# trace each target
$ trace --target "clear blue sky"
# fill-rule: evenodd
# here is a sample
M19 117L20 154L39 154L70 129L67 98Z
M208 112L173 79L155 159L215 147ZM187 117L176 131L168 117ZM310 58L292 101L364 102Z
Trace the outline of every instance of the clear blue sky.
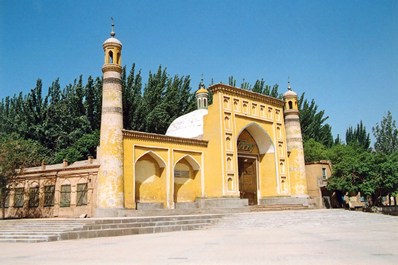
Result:
M340 134L344 139L347 126L355 126L362 119L368 131L390 110L394 119L398 121L398 1L313 1L309 0L295 1L232 1L193 0L167 1L108 1L46 0L14 1L0 0L0 98L30 91L35 85L37 79L42 78L45 91L58 76L62 87L70 83L82 73L86 82L88 76L100 76L103 59L102 42L109 37L111 15L115 18L116 37L123 43L122 61L129 69L134 62L145 74L161 65L167 67L169 75L190 75L195 90L203 73L206 84L213 78L215 82L228 82L228 76L234 75L239 85L243 79L253 84L256 79L264 78L268 84L279 84L283 93L289 76L294 90L299 94L305 92L308 99L314 98L320 109L324 109L329 117L328 123L332 126L334 136Z

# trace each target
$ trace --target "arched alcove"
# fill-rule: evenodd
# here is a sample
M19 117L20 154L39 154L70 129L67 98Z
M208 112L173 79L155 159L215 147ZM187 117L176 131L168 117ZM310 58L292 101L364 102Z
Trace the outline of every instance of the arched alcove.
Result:
M157 154L150 150L138 158L135 164L135 198L136 202L160 202L164 196L165 190L164 184L162 181L162 176L165 166L166 166L163 160Z
M192 156L186 155L176 162L174 169L174 202L178 203L179 202L193 202L196 198L199 195L197 194L200 189L200 182L198 177L200 170L200 166Z

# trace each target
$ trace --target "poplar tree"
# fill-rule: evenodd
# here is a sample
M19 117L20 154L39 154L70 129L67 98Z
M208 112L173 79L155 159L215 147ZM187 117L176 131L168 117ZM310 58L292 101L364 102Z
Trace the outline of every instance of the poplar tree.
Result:
M351 126L347 129L346 134L346 143L349 145L356 145L366 150L369 149L371 141L370 142L370 137L369 133L366 132L366 129L361 120L360 122L355 129Z
M300 117L301 129L304 142L312 138L316 141L321 143L327 147L331 147L333 144L333 137L331 131L331 126L325 123L329 117L325 115L325 110L318 111L318 107L313 98L310 102L304 98L305 94L304 92L298 100L298 106L300 113Z
M376 124L373 128L373 133L375 138L375 142L374 147L375 151L386 154L391 154L398 151L398 130L396 127L396 121L392 119L392 115L390 111L388 111L386 116L384 116L381 122Z

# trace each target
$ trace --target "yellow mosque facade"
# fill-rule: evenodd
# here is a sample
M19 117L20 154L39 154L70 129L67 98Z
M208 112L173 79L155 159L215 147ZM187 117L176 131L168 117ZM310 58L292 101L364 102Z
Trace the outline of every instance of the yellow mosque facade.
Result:
M112 35L104 44L105 60L103 67L103 102L100 144L98 158L100 165L97 183L97 201L94 212L96 216L114 215L119 209L160 209L226 207L242 207L247 205L270 204L308 204L308 199L303 148L296 93L289 88L282 100L223 84L216 84L206 89L202 84L196 94L198 109L176 119L170 126L165 135L123 130L121 83L121 57L122 43ZM209 92L213 97L209 106Z
M307 189L302 139L296 93L289 88L283 96L283 100L222 84L216 84L206 88L202 83L196 94L198 109L178 118L172 122L165 135L126 130L123 129L123 115L121 77L122 69L122 44L116 37L112 29L111 36L104 42L103 89L100 143L96 159L89 158L87 162L78 162L71 165L45 166L27 169L21 173L14 185L30 191L29 183L36 183L38 197L36 206L46 211L39 211L43 217L66 216L121 216L120 211L131 210L197 208L235 208L250 205L285 204L297 204L308 205L309 199ZM24 207L30 207L31 193L16 197L16 191L11 191L8 212L10 216L27 216L21 212ZM41 185L44 179L51 180L52 189ZM19 200L20 209L12 206ZM209 94L213 103L209 105ZM50 200L52 204L45 205Z

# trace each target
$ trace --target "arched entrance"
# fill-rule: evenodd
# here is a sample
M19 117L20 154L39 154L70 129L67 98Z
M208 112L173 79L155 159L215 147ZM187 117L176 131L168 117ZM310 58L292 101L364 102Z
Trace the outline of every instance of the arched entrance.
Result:
M258 186L258 148L256 143L253 138L247 130L243 130L239 136L238 141L238 165L239 183L239 187L240 197L243 199L248 199L249 205L256 205L258 202L257 194Z
M271 139L264 129L254 122L244 128L239 135L237 142L238 158L239 189L241 199L248 199L249 205L257 205L261 196L260 191L260 163L264 164L263 158L266 153L274 152L274 146ZM264 178L264 170L261 177Z
M243 199L248 199L249 205L256 205L258 200L257 199L257 191L258 187L257 180L257 158L255 157L238 156L239 178L239 185L240 197Z

